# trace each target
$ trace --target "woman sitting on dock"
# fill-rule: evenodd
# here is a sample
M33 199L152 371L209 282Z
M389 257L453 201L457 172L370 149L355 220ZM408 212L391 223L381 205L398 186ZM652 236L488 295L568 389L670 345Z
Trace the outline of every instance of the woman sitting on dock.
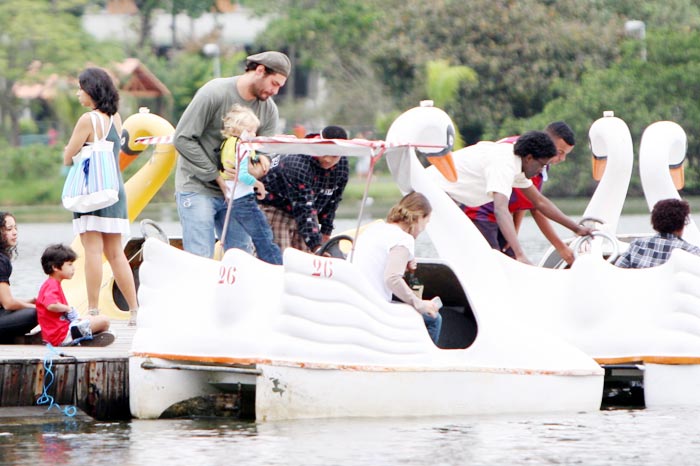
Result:
M18 236L16 221L13 215L7 212L0 212L0 344L9 344L14 343L37 325L37 317L34 300L20 300L13 297L10 286L10 277L12 273L12 267L11 260L16 257Z
M438 306L432 300L424 300L417 296L408 285L403 277L406 270L413 271L417 268L414 254L416 238L423 232L429 221L432 208L427 198L422 193L412 192L404 197L390 209L385 223L378 223L367 228L358 238L353 257L353 263L357 265L372 284L388 301L392 301L392 294L401 301L412 306L423 318L430 336L434 343L437 343L441 331L442 321Z

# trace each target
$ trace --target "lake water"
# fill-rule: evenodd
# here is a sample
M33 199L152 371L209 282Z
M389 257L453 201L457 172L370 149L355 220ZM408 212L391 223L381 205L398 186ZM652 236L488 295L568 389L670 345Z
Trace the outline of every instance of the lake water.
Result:
M700 409L675 409L618 410L571 414L422 418L350 419L249 423L220 419L135 421L110 423L77 421L71 418L52 424L9 425L0 418L0 465L93 465L97 462L115 465L232 465L545 465L633 465L700 464ZM20 227L20 257L15 263L13 290L17 296L33 296L44 277L39 264L39 257L44 247L51 242L72 242L73 236L70 224L46 224L22 223ZM538 260L547 247L531 220L527 217L520 236L531 260ZM618 231L623 232L650 232L648 215L622 217ZM160 224L168 234L179 235L180 229L178 222L164 221ZM353 228L354 222L344 221L338 224L338 230ZM430 247L422 238L418 246L429 255ZM131 231L138 234L138 224Z
M4 465L89 465L100 464L123 465L364 465L368 466L387 465L614 465L618 466L685 465L697 464L700 451L700 423L697 410L665 409L661 410L621 410L562 415L532 415L428 418L350 419L249 423L232 422L222 419L135 421L115 423L81 423L69 420L53 424L14 426L0 425L0 462Z

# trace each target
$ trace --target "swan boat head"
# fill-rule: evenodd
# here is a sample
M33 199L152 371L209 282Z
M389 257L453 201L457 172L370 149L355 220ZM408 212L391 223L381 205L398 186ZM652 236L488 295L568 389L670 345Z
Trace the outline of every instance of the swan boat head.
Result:
M605 111L603 117L594 122L589 129L589 139L592 155L592 177L599 182L584 212L581 222L600 230L615 241L615 245L607 244L602 238L589 242L599 254L611 254L608 248L612 247L612 251L627 247L616 238L617 227L627 193L633 167L633 146L630 131L626 123L619 118L615 117L613 111ZM539 266L550 268L563 268L567 266L554 247L550 246L539 261ZM574 237L569 245L579 245Z
M457 176L452 155L452 151L455 140L455 127L448 115L440 109L432 106L432 101L423 101L420 106L409 110L400 115L392 124L388 131L386 140L388 144L407 145L413 146L417 155L421 156L437 169L448 181L457 182ZM409 177L405 176L410 166L409 156L387 154L387 161L402 192L406 193L412 190L408 182Z
M684 185L684 170L683 163L686 157L687 139L685 131L677 123L669 121L659 121L648 126L643 133L640 145L639 161L640 177L646 201L650 212L659 200L672 198L680 199L679 191ZM692 218L690 223L684 230L684 239L696 245L700 245L700 231Z
M603 117L593 123L589 131L589 137L591 149L593 156L593 172L594 178L600 181L584 213L584 218L594 219L599 223L596 227L614 235L617 231L617 226L627 193L633 166L633 146L630 131L626 123L611 112L605 112Z
M139 137L162 138L162 142L156 144L150 162L144 166L125 182L125 187L127 198L129 219L133 222L155 195L160 188L166 181L176 163L177 153L171 139L175 129L167 120L155 114L151 114L147 108L141 108L139 113L129 116L122 124L122 139L120 157L120 167L122 171L147 149L148 145L138 142Z

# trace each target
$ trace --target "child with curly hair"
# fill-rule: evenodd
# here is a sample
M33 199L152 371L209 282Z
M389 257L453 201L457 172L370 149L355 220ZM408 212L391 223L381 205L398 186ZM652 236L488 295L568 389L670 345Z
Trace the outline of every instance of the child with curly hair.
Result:
M627 250L616 260L615 265L624 268L646 268L661 265L668 261L673 250L679 248L700 256L700 248L682 239L683 232L690 219L690 208L687 201L679 199L665 199L657 202L652 209L651 218L652 225L657 234L650 237L636 239L631 242Z

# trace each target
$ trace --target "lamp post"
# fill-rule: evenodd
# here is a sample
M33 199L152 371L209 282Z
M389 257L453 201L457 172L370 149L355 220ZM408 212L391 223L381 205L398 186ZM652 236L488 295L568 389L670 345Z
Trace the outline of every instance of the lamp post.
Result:
M220 49L217 43L207 43L202 47L202 51L205 56L212 58L213 74L215 78L221 77L220 56Z
M640 56L643 61L647 61L647 54L645 38L645 22L638 20L627 20L624 25L626 34L631 37L641 41L641 49Z

